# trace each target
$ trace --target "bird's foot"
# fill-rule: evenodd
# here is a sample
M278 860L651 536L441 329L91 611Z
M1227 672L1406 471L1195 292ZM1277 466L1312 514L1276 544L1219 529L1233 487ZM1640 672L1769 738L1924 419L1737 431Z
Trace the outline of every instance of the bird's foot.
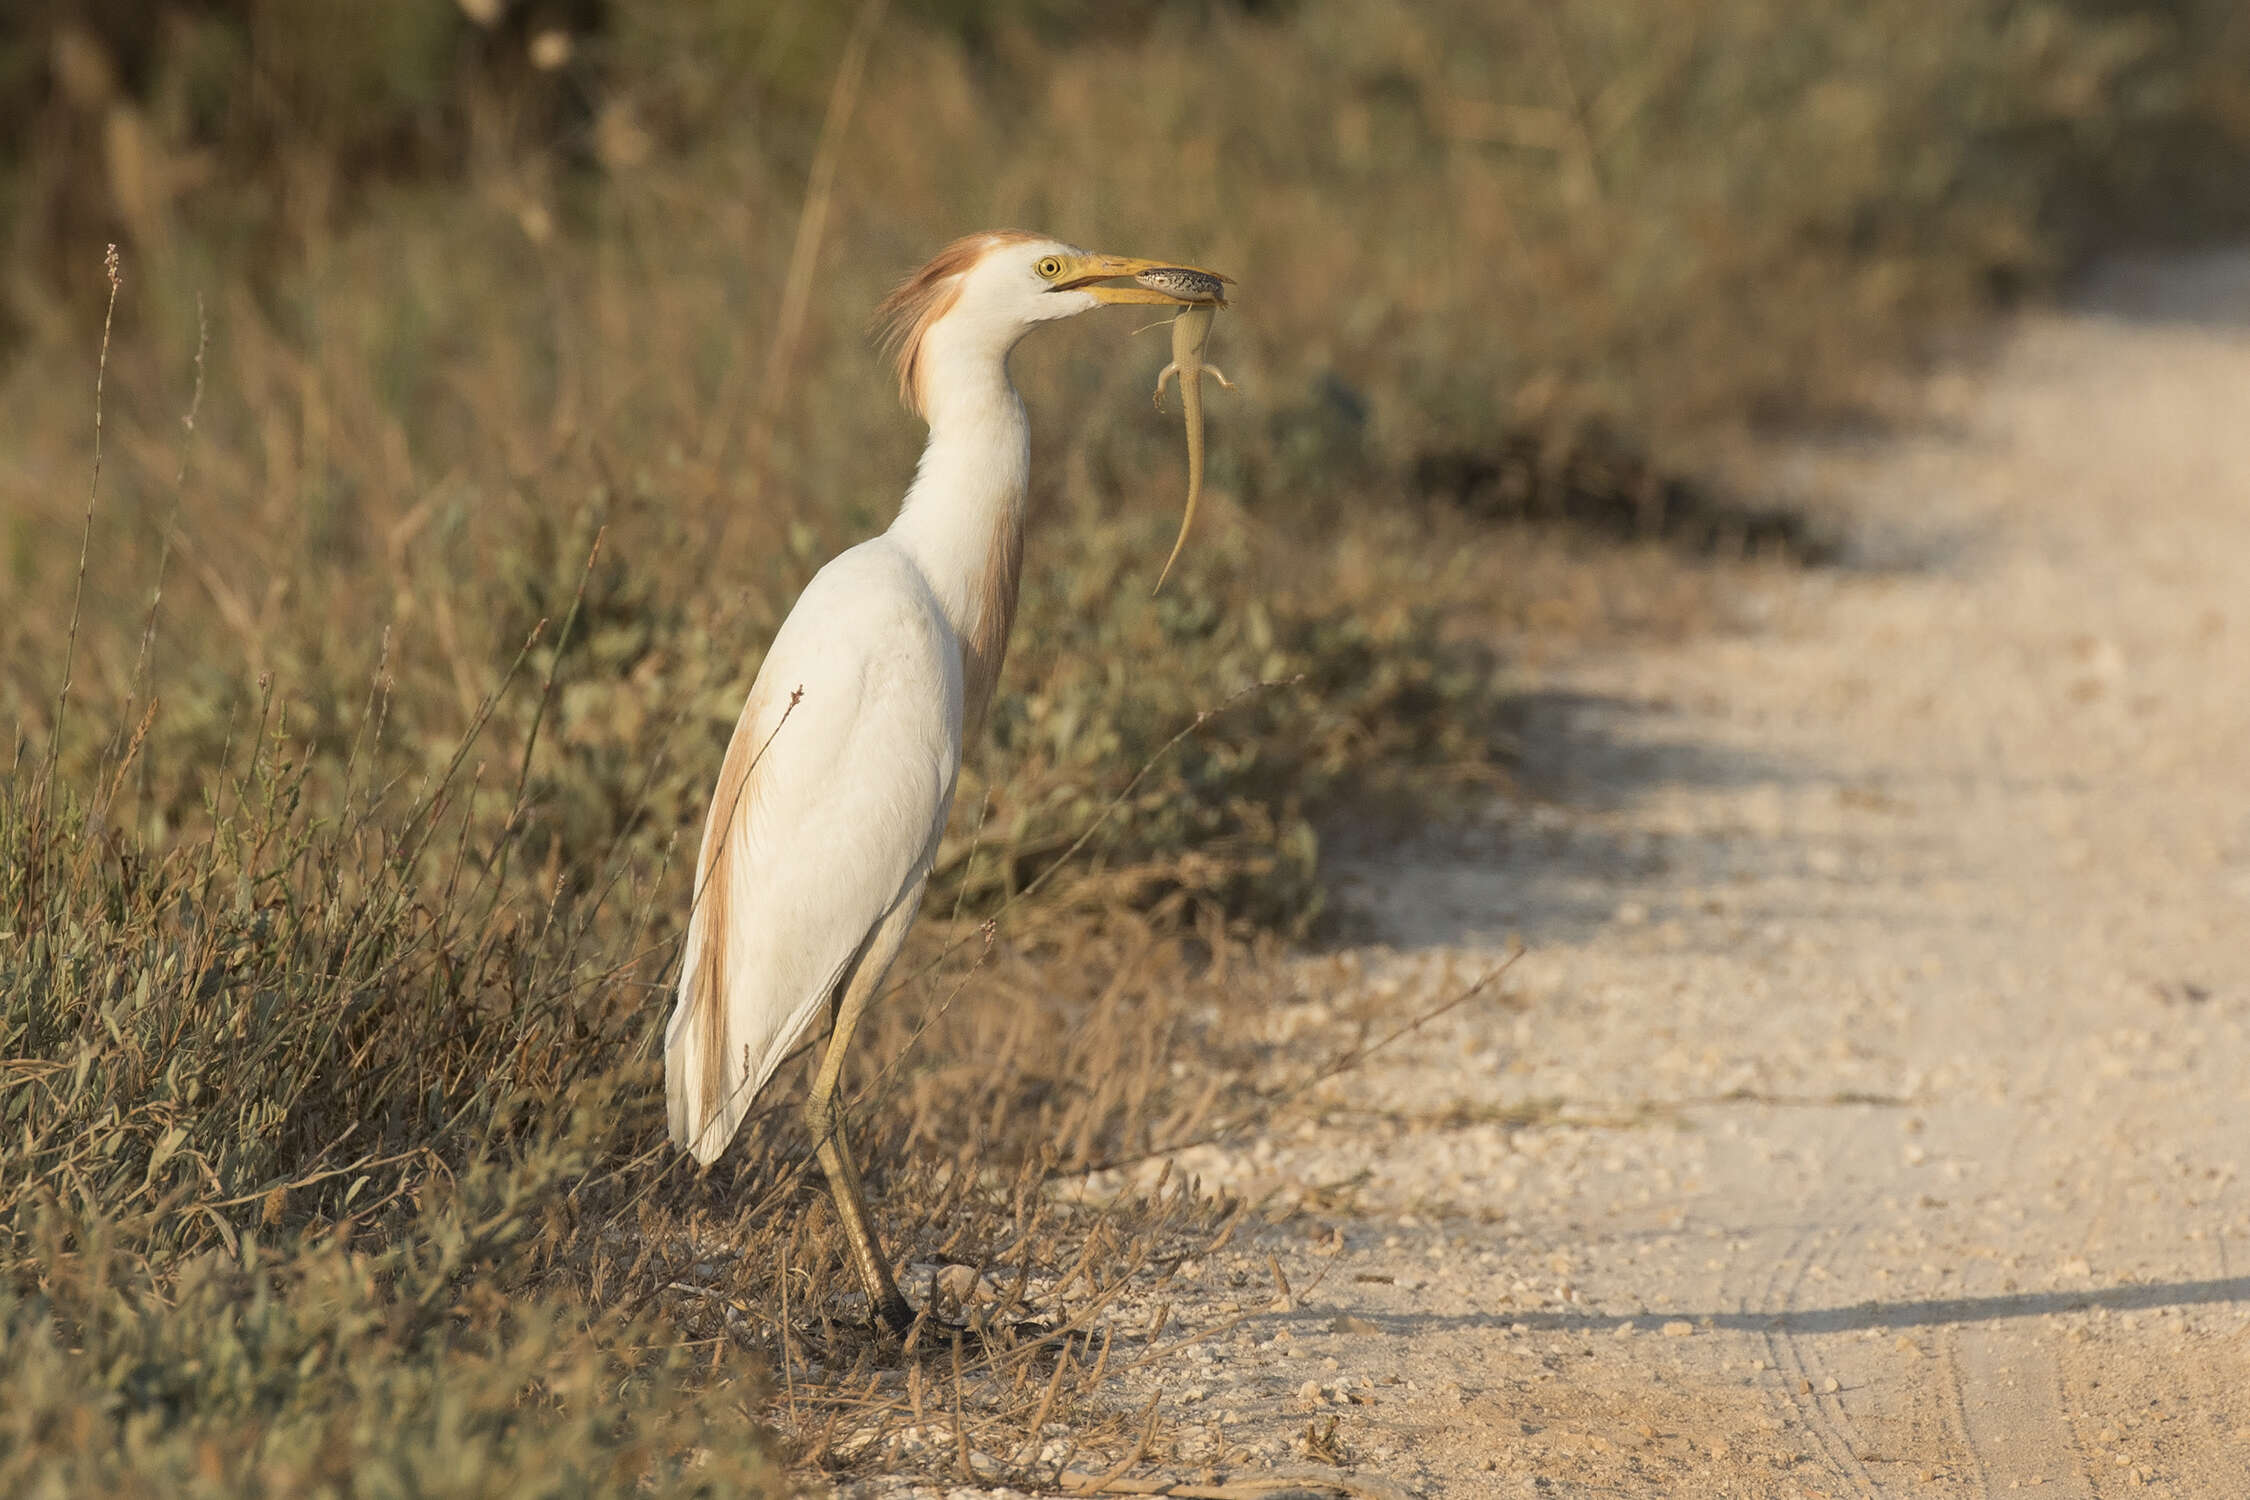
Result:
M954 1319L926 1310L905 1341L909 1350L923 1337L964 1344L991 1352L1037 1348L1067 1350L1082 1345L1088 1339L1083 1329L1059 1329L1046 1322L997 1318L979 1319Z
M1086 1337L1082 1330L1057 1329L1052 1323L1038 1320L1018 1320L991 1314L980 1316L950 1316L937 1310L934 1304L917 1313L901 1296L894 1303L886 1298L874 1320L880 1331L901 1341L909 1351L924 1339L972 1345L991 1350L1046 1346L1065 1348Z
M872 1302L871 1322L875 1330L895 1338L905 1339L913 1330L920 1316L894 1287L887 1289L886 1294Z

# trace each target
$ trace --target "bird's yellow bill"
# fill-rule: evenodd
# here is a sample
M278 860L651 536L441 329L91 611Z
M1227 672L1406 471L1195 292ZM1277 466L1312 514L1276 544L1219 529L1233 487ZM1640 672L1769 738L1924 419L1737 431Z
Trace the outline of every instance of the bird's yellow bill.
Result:
M1105 304L1124 305L1191 306L1210 301L1208 297L1182 295L1148 285L1110 286L1098 283L1154 271L1189 271L1221 283L1231 283L1232 278L1180 262L1091 253L1074 256L1055 280L1056 289L1083 290Z

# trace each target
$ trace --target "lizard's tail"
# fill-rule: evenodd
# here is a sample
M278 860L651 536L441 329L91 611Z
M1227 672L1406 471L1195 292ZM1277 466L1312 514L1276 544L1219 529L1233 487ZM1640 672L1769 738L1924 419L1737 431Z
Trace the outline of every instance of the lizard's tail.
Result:
M1161 591L1172 567L1182 553L1199 503L1203 474L1203 452L1198 429L1199 401L1187 388L1188 377L1183 377L1183 405L1189 408L1188 493L1178 534L1152 593L1152 598Z

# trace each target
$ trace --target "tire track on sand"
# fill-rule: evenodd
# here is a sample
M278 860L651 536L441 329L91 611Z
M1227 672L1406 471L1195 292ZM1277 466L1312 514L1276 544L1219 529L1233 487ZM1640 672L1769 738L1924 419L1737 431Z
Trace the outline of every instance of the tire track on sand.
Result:
M1964 1452L1977 1471L1984 1494L2028 1486L2058 1500L2090 1500L2092 1464L2067 1402L2062 1370L2042 1318L1951 1323L1940 1331L1940 1346ZM2033 1118L2020 1108L2008 1113L1996 1182L2020 1184L2042 1166L2049 1177L2073 1167L2069 1161L2026 1163ZM2016 1281L2005 1273L2010 1256L1963 1257L1963 1293L1970 1296L2009 1295L2017 1291ZM2026 1057L2011 1092L2020 1101L2050 1096L2054 1088L2054 1063L2050 1057Z
M1883 1491L1859 1455L1866 1450L1865 1440L1844 1410L1840 1377L1836 1392L1825 1390L1830 1374L1797 1330L1797 1316L1803 1309L1802 1290L1816 1265L1823 1264L1817 1242L1838 1233L1835 1229L1799 1228L1782 1255L1775 1259L1757 1310L1768 1318L1763 1337L1770 1365L1781 1376L1780 1398L1818 1452L1831 1477L1849 1484L1863 1500L1875 1500ZM1857 1235L1859 1224L1844 1232Z

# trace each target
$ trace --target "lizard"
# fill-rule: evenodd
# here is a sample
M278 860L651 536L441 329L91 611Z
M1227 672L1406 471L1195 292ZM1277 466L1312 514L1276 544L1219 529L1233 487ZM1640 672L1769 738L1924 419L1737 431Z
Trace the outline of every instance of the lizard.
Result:
M1181 554L1200 499L1204 462L1201 376L1208 374L1230 391L1236 387L1217 367L1205 364L1202 357L1218 309L1226 305L1224 278L1183 270L1161 269L1140 273L1138 281L1176 294L1202 296L1205 300L1183 310L1171 320L1172 336L1171 360L1159 374L1153 397L1157 410L1164 410L1165 384L1176 375L1179 380L1188 451L1188 493L1178 536L1153 592L1160 592L1173 564Z

